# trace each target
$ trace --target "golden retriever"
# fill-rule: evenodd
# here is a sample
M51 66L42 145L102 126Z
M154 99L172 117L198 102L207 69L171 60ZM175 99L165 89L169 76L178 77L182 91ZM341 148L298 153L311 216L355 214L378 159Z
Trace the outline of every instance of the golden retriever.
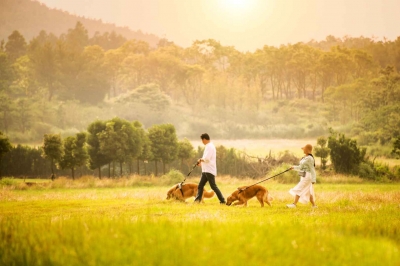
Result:
M182 192L179 188L179 183L175 185L167 192L167 200L170 199L175 199L180 201L184 201L189 198L192 197L196 197L198 190L198 184L190 183L186 183L182 184ZM203 199L206 198L210 198L214 196L214 191L209 191L203 190L203 196L201 201L204 202ZM182 194L183 191L183 196Z
M264 207L264 202L266 202L270 207L271 205L270 201L274 199L267 194L269 194L267 189L263 186L259 185L255 185L250 187L246 188L245 190L246 186L240 187L230 195L227 199L226 205L230 206L233 202L233 205L242 205L247 206L247 201L256 196L261 205L261 207ZM239 191L242 190L241 192ZM239 202L234 202L237 201Z

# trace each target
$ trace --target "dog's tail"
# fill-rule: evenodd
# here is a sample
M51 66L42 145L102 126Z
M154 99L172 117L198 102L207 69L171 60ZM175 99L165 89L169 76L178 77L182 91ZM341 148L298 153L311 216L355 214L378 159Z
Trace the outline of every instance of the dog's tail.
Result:
M274 200L275 199L271 196L270 196L268 192L266 194L265 192L264 198L264 202L270 202Z
M209 191L204 190L203 195L204 198L209 198L213 197L215 193L214 192L213 190Z

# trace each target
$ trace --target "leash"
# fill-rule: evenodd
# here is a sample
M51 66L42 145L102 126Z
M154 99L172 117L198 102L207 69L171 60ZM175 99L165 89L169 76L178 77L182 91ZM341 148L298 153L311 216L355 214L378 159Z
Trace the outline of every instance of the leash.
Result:
M255 185L263 182L267 180L271 179L284 173L292 169L290 168L286 170L273 176L260 181L256 183L246 187L243 189L239 189L238 187L239 193L240 193L247 189L248 188L249 188Z
M198 162L196 162L191 170L187 175L186 177L185 175L185 179L180 183L179 183L177 188L179 188L182 194L182 196L184 195L183 192L182 188L183 184L186 180L186 179L191 173L198 165Z

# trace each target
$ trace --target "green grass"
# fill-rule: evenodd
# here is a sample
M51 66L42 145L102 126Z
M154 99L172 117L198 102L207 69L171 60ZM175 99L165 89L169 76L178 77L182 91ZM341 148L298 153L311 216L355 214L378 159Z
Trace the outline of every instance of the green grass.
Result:
M66 188L32 187L21 190L4 187L0 190L0 265L296 265L400 265L400 193L398 184L318 184L316 188L318 209L311 209L309 205L299 205L297 209L288 209L284 206L293 200L287 192L293 185L267 181L263 183L274 197L273 206L261 208L256 200L252 199L247 208L219 205L216 197L206 200L205 204L195 205L190 198L187 204L164 200L169 186L151 186L110 188ZM248 185L255 181L221 178L219 184L225 198L240 185Z

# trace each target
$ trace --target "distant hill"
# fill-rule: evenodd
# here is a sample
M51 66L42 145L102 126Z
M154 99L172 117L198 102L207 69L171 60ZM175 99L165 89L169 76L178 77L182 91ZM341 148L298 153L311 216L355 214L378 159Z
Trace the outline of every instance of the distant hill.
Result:
M7 41L8 36L15 30L18 30L25 38L28 43L34 37L38 35L41 30L44 30L48 33L52 33L59 37L62 33L67 33L68 29L74 28L77 22L80 21L88 31L90 38L97 31L101 33L114 31L127 39L134 39L146 41L152 46L156 46L160 38L152 34L147 34L140 31L134 31L126 27L118 27L114 24L104 23L100 20L90 19L74 15L62 10L52 9L41 3L33 0L0 0L0 40Z

